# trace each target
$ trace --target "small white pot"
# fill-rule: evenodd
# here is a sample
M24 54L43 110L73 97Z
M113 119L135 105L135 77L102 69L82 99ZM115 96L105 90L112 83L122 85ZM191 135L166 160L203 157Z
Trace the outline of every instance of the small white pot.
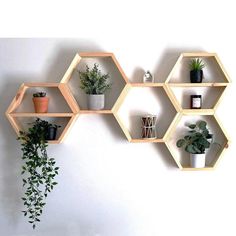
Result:
M93 95L95 94L91 94L89 95L88 96L88 108L91 110L100 110L104 108L105 104L105 95L103 94Z
M204 168L205 166L205 153L203 154L190 154L190 161L191 167L196 168Z

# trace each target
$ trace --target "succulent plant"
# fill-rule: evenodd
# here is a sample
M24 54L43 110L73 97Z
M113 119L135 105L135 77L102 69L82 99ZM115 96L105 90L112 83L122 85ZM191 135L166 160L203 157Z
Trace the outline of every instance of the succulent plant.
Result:
M190 70L194 70L197 71L202 70L205 66L204 62L199 58L195 58L191 60L189 64L189 66Z

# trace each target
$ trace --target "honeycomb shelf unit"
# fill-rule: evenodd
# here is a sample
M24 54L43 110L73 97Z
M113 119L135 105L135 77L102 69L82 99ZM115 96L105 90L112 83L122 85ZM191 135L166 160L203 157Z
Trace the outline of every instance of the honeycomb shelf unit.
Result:
M216 116L216 110L222 99L226 89L231 81L218 56L214 53L199 52L193 53L182 53L177 60L173 68L169 74L165 82L169 92L169 96L173 103L176 103L179 108L180 117L178 121L172 129L165 143L180 170L192 171L201 170L213 170L216 166L223 155L223 154L228 147L229 139L224 129L222 124ZM219 151L211 156L211 162L207 164L205 168L191 168L189 164L181 163L181 158L178 151L173 151L177 138L175 138L174 143L171 148L170 141L174 133L176 132L178 123L185 117L191 120L196 119L199 115L203 120L210 117L211 119L210 123L214 123L218 128L218 132L222 133L222 138ZM189 83L189 71L187 71L189 60L194 58L201 58L204 62L208 70L203 83ZM210 104L209 102L206 106L203 99L203 107L200 109L189 109L189 103L185 104L180 99L184 100L196 90L198 95L200 89L207 98L214 97ZM175 91L175 90L181 89L182 94ZM190 93L184 97L183 93ZM210 149L208 153L212 153Z
M38 117L62 119L65 124L57 140L48 142L55 144L61 143L79 115L95 115L97 114L114 116L125 136L130 143L161 143L165 145L175 162L178 168L185 171L212 170L216 167L223 155L229 143L229 139L221 123L215 113L218 106L230 82L230 79L218 57L215 53L198 52L190 53L182 53L173 67L164 83L134 83L129 81L113 53L95 52L87 52L76 54L61 80L60 83L25 83L21 85L15 97L6 111L6 115L15 132L19 135L19 131L24 129L23 124L26 120ZM159 104L159 108L163 109L164 118L169 118L168 124L163 130L162 134L155 139L143 139L133 134L124 121L120 113L123 106L134 90L149 90L153 92L158 96L163 96L165 103ZM211 125L215 128L220 136L220 148L215 154L210 149L208 155L210 157L205 168L191 168L185 157L183 161L179 151L176 151L176 136L179 127L183 127L183 120L195 120L199 118L208 120ZM102 69L107 72L112 74L111 78L118 90L113 89L108 100L111 100L110 104L105 106L105 109L97 111L88 109L84 103L85 94L79 88L77 71L81 69L87 62L92 63L97 61L101 62ZM23 101L27 98L26 92L33 88L56 89L60 98L66 103L69 109L65 111L60 111L60 105L55 109L47 113L35 113L30 110L18 109L24 107ZM189 109L188 105L184 104L181 100L183 93L197 90L202 88L206 94L212 93L214 98L211 103L206 105L201 109ZM206 64L208 69L203 83L190 83L187 62L192 58L202 58ZM172 108L172 115L170 116L165 113ZM164 126L160 122L159 126ZM106 64L110 65L109 69ZM170 105L166 106L167 102Z
M216 114L211 115L201 114L196 115L191 117L191 120L187 115L181 114L178 121L165 142L167 147L175 161L177 165L180 169L185 171L194 170L214 170L228 147L230 141L228 136L222 124ZM189 166L189 157L185 151L177 150L176 145L177 138L176 135L176 130L181 129L181 133L184 129L188 129L183 125L188 121L190 121L186 123L190 123L193 121L204 120L210 125L210 130L214 130L215 137L214 139L215 141L211 145L215 147L210 148L206 155L206 167L202 168L193 168Z
M170 95L168 90L164 83L129 83L125 89L123 94L121 94L119 102L115 104L113 111L113 113L128 141L132 143L164 143L166 138L168 137L168 134L175 123L178 116L179 108L176 103L171 102L169 96ZM150 89L157 95L164 97L166 101L162 103L162 106L158 108L163 108L165 104L169 105L169 108L173 110L172 114L173 113L168 125L164 131L162 131L162 135L154 139L144 139L137 136L141 136L137 134L132 134L133 132L126 124L126 122L122 118L120 114L120 110L122 110L122 107L134 89L138 89L138 92L141 92L142 97L143 95L142 90ZM163 110L162 118L163 116L162 123L165 119L166 120L164 111ZM140 107L136 107L136 110L140 110L140 108ZM162 126L161 122L158 126ZM145 109L145 113L147 113L146 108ZM137 94L133 96L138 96ZM141 107L141 109L143 109L143 107Z
M184 104L180 102L180 100L185 101L188 99L181 99L181 96L177 96L181 93L183 95L180 90L192 92L196 91L202 93L208 98L207 100L208 104L204 104L204 99L203 102L203 108L201 112L212 113L213 115L215 111L221 100L230 81L229 77L216 53L196 52L198 53L182 53L177 60L173 68L169 74L165 82L167 84L171 94L173 94L175 102L177 102L179 106L186 114L190 113L189 104ZM189 60L194 58L201 58L204 62L206 66L204 69L204 74L203 83L190 83L189 78L189 73L188 66ZM210 96L211 102L209 103ZM192 112L195 113L195 111Z
M17 135L19 135L19 132L25 130L24 123L27 123L26 119L33 118L41 118L60 119L60 121L65 121L63 129L58 136L60 136L55 140L51 140L47 143L56 144L61 143L65 137L74 121L75 121L78 115L78 106L74 103L73 98L68 92L68 88L64 85L60 83L23 83L20 87L16 95L12 101L6 112L6 115ZM33 110L26 112L20 112L16 110L21 107L27 92L31 89L40 89L38 88L59 90L57 92L69 107L70 112L59 112L37 113L33 112ZM32 96L32 92L28 94Z
M125 74L116 58L113 53L95 52L87 52L85 53L77 53L71 63L63 77L60 83L65 84L70 88L70 95L74 97L74 103L76 103L80 114L112 114L114 105L119 98L121 92L125 87L128 82L128 79ZM78 75L74 76L75 72L79 70L78 68L81 64L81 69L84 69L85 65L97 63L98 61L104 64L104 69L107 70L107 73L111 74L112 79L111 83L115 86L118 84L120 87L120 91L110 91L111 95L112 95L110 99L113 99L113 101L108 107L105 103L105 109L101 110L88 110L86 105L81 106L84 95L84 91L79 88L79 83L69 84L74 81L79 82ZM109 64L112 69L110 71L106 68L106 64ZM75 91L74 87L77 87L76 91ZM109 100L109 96L108 98L105 100ZM78 98L76 100L77 94ZM83 64L83 60L85 61ZM116 93L115 95L114 97L114 93Z

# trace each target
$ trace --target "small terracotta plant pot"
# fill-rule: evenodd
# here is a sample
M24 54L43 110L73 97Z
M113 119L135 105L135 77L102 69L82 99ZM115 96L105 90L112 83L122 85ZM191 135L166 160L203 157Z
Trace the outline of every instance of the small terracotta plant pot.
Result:
M34 97L32 98L33 100L35 111L37 113L47 113L48 109L48 105L49 99L48 97Z

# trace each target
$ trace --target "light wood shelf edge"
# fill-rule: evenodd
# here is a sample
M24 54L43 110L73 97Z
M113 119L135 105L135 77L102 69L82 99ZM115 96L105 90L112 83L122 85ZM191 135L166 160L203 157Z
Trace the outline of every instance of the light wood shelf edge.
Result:
M214 167L210 167L198 168L188 167L184 167L180 170L185 171L206 171L213 170L216 168Z
M61 83L68 83L68 82L70 79L74 70L77 66L79 63L81 59L80 55L77 53L70 64L66 72L60 82Z
M66 126L65 127L58 140L59 140L59 143L63 142L67 135L68 135L69 131L72 127L73 125L76 121L79 115L77 114L75 115L73 115L70 119Z
M164 85L164 83L154 83L156 82L152 83L145 83L139 82L141 83L134 83L132 82L130 83L131 87L163 87Z
M77 103L77 102L69 88L70 87L66 84L62 83L59 85L59 89L61 93L68 105L72 111L74 113L78 113L80 109L78 104Z
M185 115L191 116L196 115L213 115L215 114L215 110L213 109L182 109L182 114Z
M15 117L69 117L73 116L73 113L33 113L27 112L29 113L24 112L26 113L16 112L18 113L10 113L10 116Z
M79 113L82 114L113 114L112 110L80 110Z
M130 143L164 143L164 140L161 138L151 139L147 139L135 138L131 138Z
M200 83L179 83L175 82L177 83L168 83L167 85L170 87L226 87L228 84L228 82L208 82L204 83L206 82Z

